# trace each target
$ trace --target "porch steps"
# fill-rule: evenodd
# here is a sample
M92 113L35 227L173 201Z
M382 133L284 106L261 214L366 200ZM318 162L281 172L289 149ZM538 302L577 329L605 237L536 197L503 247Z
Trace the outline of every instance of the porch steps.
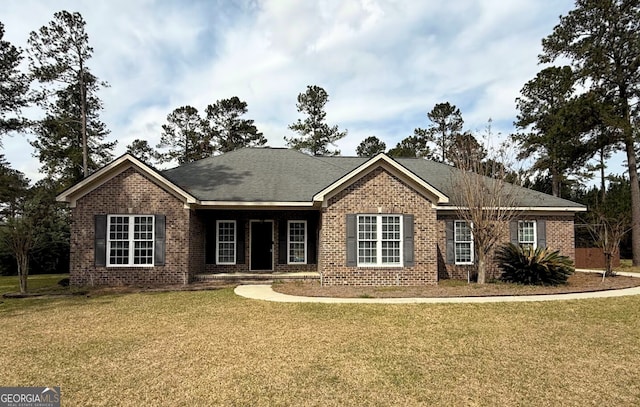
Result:
M294 272L292 273L214 273L198 274L194 276L194 282L231 282L239 284L258 284L262 283L267 284L272 283L275 281L290 281L313 280L320 280L320 274L316 272Z

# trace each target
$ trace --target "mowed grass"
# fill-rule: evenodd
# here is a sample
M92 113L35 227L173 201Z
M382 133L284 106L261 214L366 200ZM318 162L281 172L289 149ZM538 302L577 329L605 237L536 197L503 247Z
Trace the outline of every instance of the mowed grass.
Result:
M617 271L630 272L640 273L640 267L635 266L635 268L632 264L632 260L628 259L622 259L621 262L620 267L614 269Z
M415 305L351 305L271 303L238 298L230 288L216 291L149 293L58 298L4 299L0 307L1 340L0 347L1 385L60 385L64 406L134 406L145 405L182 406L202 405L248 406L443 405L451 406L540 405L640 405L640 297L543 303Z
M58 282L64 278L68 278L69 274L43 274L41 275L32 275L27 277L27 288L29 293L64 293L69 292L69 288L58 286ZM18 276L0 276L0 295L7 293L19 293L20 289Z

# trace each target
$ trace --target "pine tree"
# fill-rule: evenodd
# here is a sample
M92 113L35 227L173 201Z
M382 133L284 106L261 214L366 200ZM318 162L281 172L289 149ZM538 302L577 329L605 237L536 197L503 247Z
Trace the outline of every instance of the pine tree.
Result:
M59 182L64 187L80 181L85 175L85 170L94 171L111 161L113 157L112 152L116 142L108 142L104 141L109 132L99 118L99 113L102 108L101 102L93 92L87 92L88 97L83 103L81 86L87 89L92 89L97 80L90 73L86 73L82 85L76 83L56 91L54 104L48 106L46 117L35 124L34 129L37 138L30 143L36 148L35 154L42 165L41 170L48 177ZM78 121L79 116L85 116L84 120ZM87 145L82 145L85 140Z
M219 100L206 107L206 113L213 139L217 150L223 153L246 147L259 146L266 144L267 140L254 124L253 120L241 118L247 113L247 103L235 96L228 99Z
M340 155L340 150L329 150L328 145L335 145L335 142L346 136L347 131L339 131L337 125L330 126L325 122L326 114L324 108L329 99L328 94L324 89L318 86L307 86L306 92L298 94L297 111L306 115L304 120L299 119L288 127L301 135L297 138L285 138L286 143L293 148L314 155Z
M47 112L47 117L41 125L41 131L57 138L76 138L80 140L82 173L84 177L89 175L92 165L92 143L94 154L97 146L105 150L106 155L110 154L110 149L116 143L100 145L100 141L90 139L106 135L106 130L91 128L91 120L95 121L102 106L97 94L100 88L107 86L105 82L99 81L91 72L88 65L93 53L85 28L86 23L80 13L76 12L61 11L54 14L54 18L49 24L31 33L28 40L30 67L33 77L38 80L41 86L38 102ZM49 132L58 130L69 133L58 135ZM64 105L73 105L73 108L63 109ZM71 156L66 158L75 162L75 156ZM74 99L64 102L64 98ZM68 141L68 145L76 143ZM68 151L74 155L75 151Z
M132 155L141 160L147 164L151 164L158 160L159 156L158 152L150 145L147 140L135 139L132 143L127 146L127 153Z
M414 136L422 143L426 145L430 143L436 146L432 153L434 158L442 162L451 162L448 156L450 150L450 146L453 142L456 135L461 133L464 122L462 118L460 110L454 105L447 102L436 104L431 111L426 114L432 124L427 129L417 128L414 131Z
M19 117L20 110L28 105L27 96L30 81L27 75L20 72L19 65L22 59L21 50L17 48L7 41L3 41L4 33L4 26L0 21L0 137L4 134L11 131L19 129L25 125L25 120Z
M162 133L160 142L157 146L158 149L168 148L168 152L160 153L159 162L167 162L175 160L180 164L192 162L213 155L214 151L211 134L207 129L206 121L201 118L196 108L187 105L177 108L167 116L167 124L162 126Z
M608 118L608 126L618 130L619 136L615 144L622 144L626 153L629 179L631 184L633 260L634 267L640 265L640 187L635 149L639 110L637 101L640 96L640 23L640 3L636 0L577 0L575 9L560 18L560 22L549 36L542 40L543 52L539 58L541 63L548 63L560 59L568 59L573 67L577 79L588 86L605 101L613 105L616 114Z
M535 156L534 170L548 172L551 176L553 196L560 196L561 187L569 175L578 173L590 155L582 139L583 134L591 130L596 122L586 128L587 123L599 116L586 112L588 99L575 97L575 79L572 69L568 66L563 67L548 67L539 72L536 77L525 84L521 91L521 96L516 101L519 112L515 124L517 128L524 131L513 135L512 139L520 146L519 160ZM577 112L582 112L580 120L573 120Z
M380 153L384 152L386 148L386 144L376 137L374 136L370 136L363 140L359 145L356 150L357 155L360 157L373 157Z

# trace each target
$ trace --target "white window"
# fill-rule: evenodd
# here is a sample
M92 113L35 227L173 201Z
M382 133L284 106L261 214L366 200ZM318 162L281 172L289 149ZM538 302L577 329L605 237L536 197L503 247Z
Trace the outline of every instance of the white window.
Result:
M236 222L232 220L218 220L216 223L216 240L217 244L216 257L216 264L227 265L231 265L236 264Z
M307 264L306 255L306 248L307 244L306 239L306 231L307 221L288 221L288 264Z
M524 249L528 248L532 250L536 248L536 221L518 221L518 244Z
M108 215L108 266L153 266L154 232L154 216L150 215Z
M472 229L469 222L463 221L455 221L454 235L455 247L455 264L473 264L474 260L473 255L473 240Z
M402 266L402 215L358 215L357 227L358 255L357 257L359 266Z

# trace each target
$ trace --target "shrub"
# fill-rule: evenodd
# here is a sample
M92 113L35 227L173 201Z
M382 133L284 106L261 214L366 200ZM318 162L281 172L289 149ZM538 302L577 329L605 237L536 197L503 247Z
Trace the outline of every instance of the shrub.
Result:
M575 270L571 259L566 256L560 255L558 251L551 251L546 248L537 248L534 250L530 248L523 249L519 246L510 243L498 249L496 255L498 266L502 272L501 278L503 281L535 285L554 285L565 284L568 278Z

